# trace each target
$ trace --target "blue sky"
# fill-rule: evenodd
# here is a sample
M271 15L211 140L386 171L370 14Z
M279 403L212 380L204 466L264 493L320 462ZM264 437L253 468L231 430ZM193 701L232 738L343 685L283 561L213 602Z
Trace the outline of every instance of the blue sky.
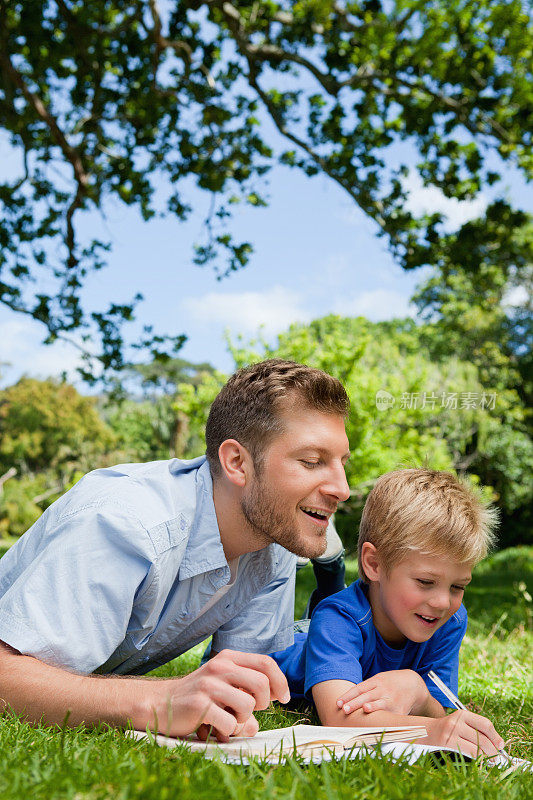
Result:
M244 209L238 212L233 231L253 242L256 251L248 267L219 282L211 268L191 265L193 242L201 239L202 223L209 199L201 196L190 219L185 225L172 219L143 222L136 211L117 205L106 207L105 219L98 213L87 214L82 222L85 234L110 238L113 248L107 269L89 278L83 296L89 307L104 307L109 301L126 302L139 290L146 299L139 308L137 331L144 324L153 324L156 331L171 334L187 333L189 339L181 354L190 361L208 361L226 372L233 366L224 341L224 329L250 338L261 328L265 337L271 340L292 322L309 320L332 312L347 316L363 315L375 321L414 313L408 301L424 272L404 273L388 254L385 241L378 238L375 224L359 211L345 193L325 177L308 178L294 170L280 167L273 169L269 181L270 206L265 209ZM44 334L41 325L0 307L0 385L8 385L24 374L40 377L59 375L64 368L73 377L78 357L76 348L60 343L48 347L41 344ZM481 213L490 198L486 193L468 204L446 199L435 188L423 188L414 175L409 179L410 205L415 211L439 209L448 215L450 229ZM508 173L506 192L519 206L533 211L533 194L516 174Z

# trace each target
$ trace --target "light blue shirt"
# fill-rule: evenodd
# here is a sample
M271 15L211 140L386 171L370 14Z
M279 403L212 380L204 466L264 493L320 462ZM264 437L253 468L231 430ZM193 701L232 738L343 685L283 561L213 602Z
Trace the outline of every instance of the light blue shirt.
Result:
M174 460L122 465L90 472L49 508L0 561L0 639L19 651L51 664L86 673L143 674L172 659L213 634L213 648L268 653L286 648L293 640L295 556L276 543L240 557L236 582L204 615L200 612L217 590L230 582L230 570L224 555L214 507L211 476L205 456L189 461Z

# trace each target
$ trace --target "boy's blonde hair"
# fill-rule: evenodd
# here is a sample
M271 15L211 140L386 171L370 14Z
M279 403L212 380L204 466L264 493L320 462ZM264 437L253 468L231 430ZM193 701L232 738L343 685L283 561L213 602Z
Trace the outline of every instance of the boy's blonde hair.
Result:
M449 472L422 469L402 469L388 473L380 477L366 500L359 529L358 548L359 574L364 583L368 581L361 564L362 545L367 541L374 545L388 571L414 550L424 555L449 557L458 562L479 562L495 543L495 531L498 521L498 510L483 500L479 493L466 483Z

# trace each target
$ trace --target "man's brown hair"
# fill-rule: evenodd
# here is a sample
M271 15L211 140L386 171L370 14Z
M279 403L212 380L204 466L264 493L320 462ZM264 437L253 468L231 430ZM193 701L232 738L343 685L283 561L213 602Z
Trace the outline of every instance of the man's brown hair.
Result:
M349 401L346 391L339 380L321 370L284 359L269 359L239 370L231 377L215 399L211 407L206 426L206 439L207 457L213 477L220 475L219 448L222 442L228 439L234 439L247 448L251 455L256 469L260 472L264 450L273 439L284 431L280 415L283 410L302 407L347 417L349 410Z
M483 500L479 492L449 472L422 469L402 469L385 474L378 479L366 501L360 525L358 543L359 575L363 581L368 582L361 563L362 544L369 542L375 546L381 560L388 571L413 551L423 555L448 557L458 562L479 562L494 544L499 511Z

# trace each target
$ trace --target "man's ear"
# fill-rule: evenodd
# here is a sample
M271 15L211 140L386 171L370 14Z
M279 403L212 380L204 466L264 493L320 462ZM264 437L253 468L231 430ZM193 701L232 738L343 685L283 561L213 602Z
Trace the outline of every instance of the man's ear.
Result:
M228 480L233 484L239 487L244 488L251 475L253 468L252 460L247 448L234 439L223 440L220 446L218 452L219 459L222 470Z
M365 574L369 580L378 581L381 576L381 565L376 547L371 542L364 542L361 551L361 563Z

